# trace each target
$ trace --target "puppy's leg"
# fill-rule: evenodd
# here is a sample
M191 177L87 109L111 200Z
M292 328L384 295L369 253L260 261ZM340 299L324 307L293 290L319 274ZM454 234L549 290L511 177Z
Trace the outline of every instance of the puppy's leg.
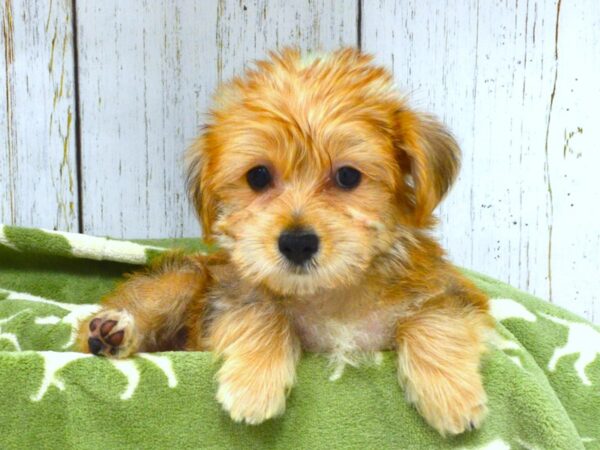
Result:
M134 274L102 300L102 310L80 323L78 346L81 351L117 358L124 358L138 351L150 351L173 350L181 347L185 338L184 333L185 313L191 303L195 303L192 309L197 313L200 309L197 304L204 303L204 294L207 277L204 263L201 256L185 256L175 253L169 253L161 258L144 272Z
M214 320L211 326L209 338L211 347L224 361L218 373L218 386L217 399L228 412L234 421L256 424L284 413L286 397L294 382L296 365L300 354L300 344L291 329L286 317L273 305L265 303L254 303L220 313Z
M399 379L404 388L408 400L415 405L417 409L430 425L443 435L461 433L466 430L478 428L486 413L486 397L479 369L481 355L485 349L485 335L494 323L482 306L487 300L479 293L466 294L479 296L479 308L462 295L452 296L446 295L432 300L419 312L399 322L397 330L398 361Z

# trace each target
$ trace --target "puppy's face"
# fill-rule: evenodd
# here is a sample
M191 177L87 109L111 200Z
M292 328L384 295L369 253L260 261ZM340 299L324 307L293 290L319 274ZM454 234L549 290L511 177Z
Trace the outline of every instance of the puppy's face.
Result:
M394 91L391 76L382 68L372 65L369 57L348 48L321 58L304 59L296 51L286 51L267 62L258 62L257 69L223 87L205 131L188 153L189 182L190 192L202 219L205 236L215 238L227 250L242 276L282 294L305 294L356 283L377 255L391 251L399 225L409 229L430 226L432 212L454 179L458 166L458 147L441 125L428 116L420 116L410 111Z

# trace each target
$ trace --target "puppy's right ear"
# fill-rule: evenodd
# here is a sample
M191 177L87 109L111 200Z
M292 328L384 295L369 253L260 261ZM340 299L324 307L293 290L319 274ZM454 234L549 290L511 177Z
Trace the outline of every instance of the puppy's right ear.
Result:
M186 182L188 195L194 206L196 212L201 222L203 233L203 238L209 242L212 237L212 229L216 216L216 203L211 184L208 175L206 152L207 144L207 135L204 131L187 150L185 157L185 163L187 174L187 178Z
M426 114L418 114L407 108L400 108L396 113L396 124L395 135L396 145L400 152L399 158L405 174L410 176L409 184L412 191L413 213L417 226L426 226L432 223L431 216L436 207L444 197L457 177L460 165L460 149L455 139L445 126L434 117Z

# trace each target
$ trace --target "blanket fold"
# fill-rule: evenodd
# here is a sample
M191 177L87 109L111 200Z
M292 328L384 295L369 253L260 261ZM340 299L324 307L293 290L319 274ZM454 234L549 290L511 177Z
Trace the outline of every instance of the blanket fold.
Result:
M173 247L202 252L211 250L196 239L125 241L62 232L4 226L0 225L0 440L0 449L59 448L297 448L308 449L331 448L473 448L600 449L600 329L564 310L483 275L465 270L466 275L491 297L492 312L497 321L497 334L481 366L491 411L481 430L445 439L432 430L405 400L397 381L393 353L383 352L380 363L358 367L346 367L340 377L331 377L335 369L322 355L304 354L298 370L298 382L290 395L285 416L256 427L233 423L216 402L214 375L219 365L209 352L176 352L141 354L126 360L116 361L73 352L76 323L96 310L100 299L121 279L122 273L135 270L162 252Z

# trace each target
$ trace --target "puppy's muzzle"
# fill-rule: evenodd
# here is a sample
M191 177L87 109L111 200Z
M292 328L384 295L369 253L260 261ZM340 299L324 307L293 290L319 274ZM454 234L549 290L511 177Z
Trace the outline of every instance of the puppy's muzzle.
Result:
M303 229L290 229L281 233L278 240L279 251L285 256L287 260L294 264L299 266L309 261L318 250L319 248L319 238L314 232Z

